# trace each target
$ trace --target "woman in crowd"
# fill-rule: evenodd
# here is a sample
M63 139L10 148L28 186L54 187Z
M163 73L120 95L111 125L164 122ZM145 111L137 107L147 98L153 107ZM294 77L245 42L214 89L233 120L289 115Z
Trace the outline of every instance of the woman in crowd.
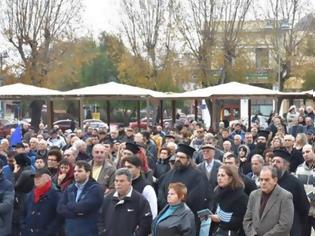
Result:
M278 149L282 149L283 147L283 142L284 144L283 138L280 137L280 136L276 136L272 139L271 143L271 147L273 150Z
M294 144L294 148L300 151L302 151L302 149L304 146L305 145L308 143L307 137L305 133L298 133L296 137L296 140Z
M167 201L169 203L165 206L154 220L152 224L152 236L192 236L196 235L195 228L195 220L194 215L187 205L185 203L187 195L187 190L186 186L182 183L171 183L168 188L168 192Z
M239 175L236 167L234 166L222 165L219 169L218 173L217 178L218 185L214 192L214 196L216 208L214 209L216 214L210 215L212 222L212 231L214 236L241 236L245 235L242 228L242 222L246 211L248 198L244 191L244 184Z
M274 154L273 155L273 150L271 149L267 149L263 152L264 162L265 160L265 165L272 165L272 161Z
M240 170L242 173L246 175L247 174L250 172L251 172L251 164L249 156L250 154L250 150L247 145L240 145L238 149L238 157L240 161Z
M66 159L63 159L60 163L59 167L59 171L57 175L53 178L53 180L57 187L63 192L66 188L69 185L73 182L74 178L74 169L70 162Z
M156 165L156 169L154 173L154 177L158 179L159 178L164 174L170 170L169 160L171 156L171 151L169 148L165 147L164 147L160 149L157 162Z

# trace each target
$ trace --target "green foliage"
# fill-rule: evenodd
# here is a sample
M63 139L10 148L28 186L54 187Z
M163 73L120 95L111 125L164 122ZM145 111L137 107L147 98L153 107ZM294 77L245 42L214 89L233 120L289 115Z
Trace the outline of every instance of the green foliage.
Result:
M303 86L303 90L310 90L315 88L315 71L314 69L311 69L307 70L303 78L304 80Z

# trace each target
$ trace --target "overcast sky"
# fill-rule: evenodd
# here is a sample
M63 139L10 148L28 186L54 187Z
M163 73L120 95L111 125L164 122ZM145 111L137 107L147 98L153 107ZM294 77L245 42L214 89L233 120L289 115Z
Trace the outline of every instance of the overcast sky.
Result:
M84 23L92 33L96 36L101 32L105 30L113 32L118 32L118 28L120 24L119 18L119 4L120 0L83 0L86 8L84 14Z

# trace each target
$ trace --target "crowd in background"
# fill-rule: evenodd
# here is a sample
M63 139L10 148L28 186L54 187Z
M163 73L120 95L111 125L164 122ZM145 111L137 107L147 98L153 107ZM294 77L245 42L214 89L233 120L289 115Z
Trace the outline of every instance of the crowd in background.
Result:
M42 123L36 132L28 124L23 124L21 141L13 145L11 136L1 139L0 152L0 236L33 235L49 236L58 235L81 236L92 235L116 236L141 235L212 235L216 236L235 235L277 235L308 236L315 225L315 156L314 149L315 141L314 112L311 106L298 109L292 105L284 118L273 112L268 121L268 128L261 129L259 120L254 117L250 128L246 128L240 121L227 128L222 121L217 132L206 130L202 122L193 121L180 125L173 129L169 127L165 129L159 125L140 131L128 127L110 130L90 128L88 124L84 128L63 131L56 126L48 131Z

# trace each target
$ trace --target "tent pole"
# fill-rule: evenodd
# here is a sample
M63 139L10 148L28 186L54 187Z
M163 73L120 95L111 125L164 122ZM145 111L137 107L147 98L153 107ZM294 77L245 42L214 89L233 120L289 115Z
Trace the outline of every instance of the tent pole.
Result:
M252 130L251 129L251 112L252 114L251 107L252 107L251 104L251 98L248 98L248 131Z
M137 109L136 113L137 119L137 124L138 132L142 131L141 130L141 125L140 118L141 120L140 114L141 106L141 102L139 99L137 102Z
M163 104L164 106L163 100L160 100L160 124L162 128L164 128L164 124L163 119L164 121L163 113L164 115L163 109L164 111Z
M110 102L108 99L106 102L106 110L107 120L107 124L109 128L110 131L110 121L111 123L110 116Z
M173 129L175 127L176 119L176 100L172 100L172 123Z

